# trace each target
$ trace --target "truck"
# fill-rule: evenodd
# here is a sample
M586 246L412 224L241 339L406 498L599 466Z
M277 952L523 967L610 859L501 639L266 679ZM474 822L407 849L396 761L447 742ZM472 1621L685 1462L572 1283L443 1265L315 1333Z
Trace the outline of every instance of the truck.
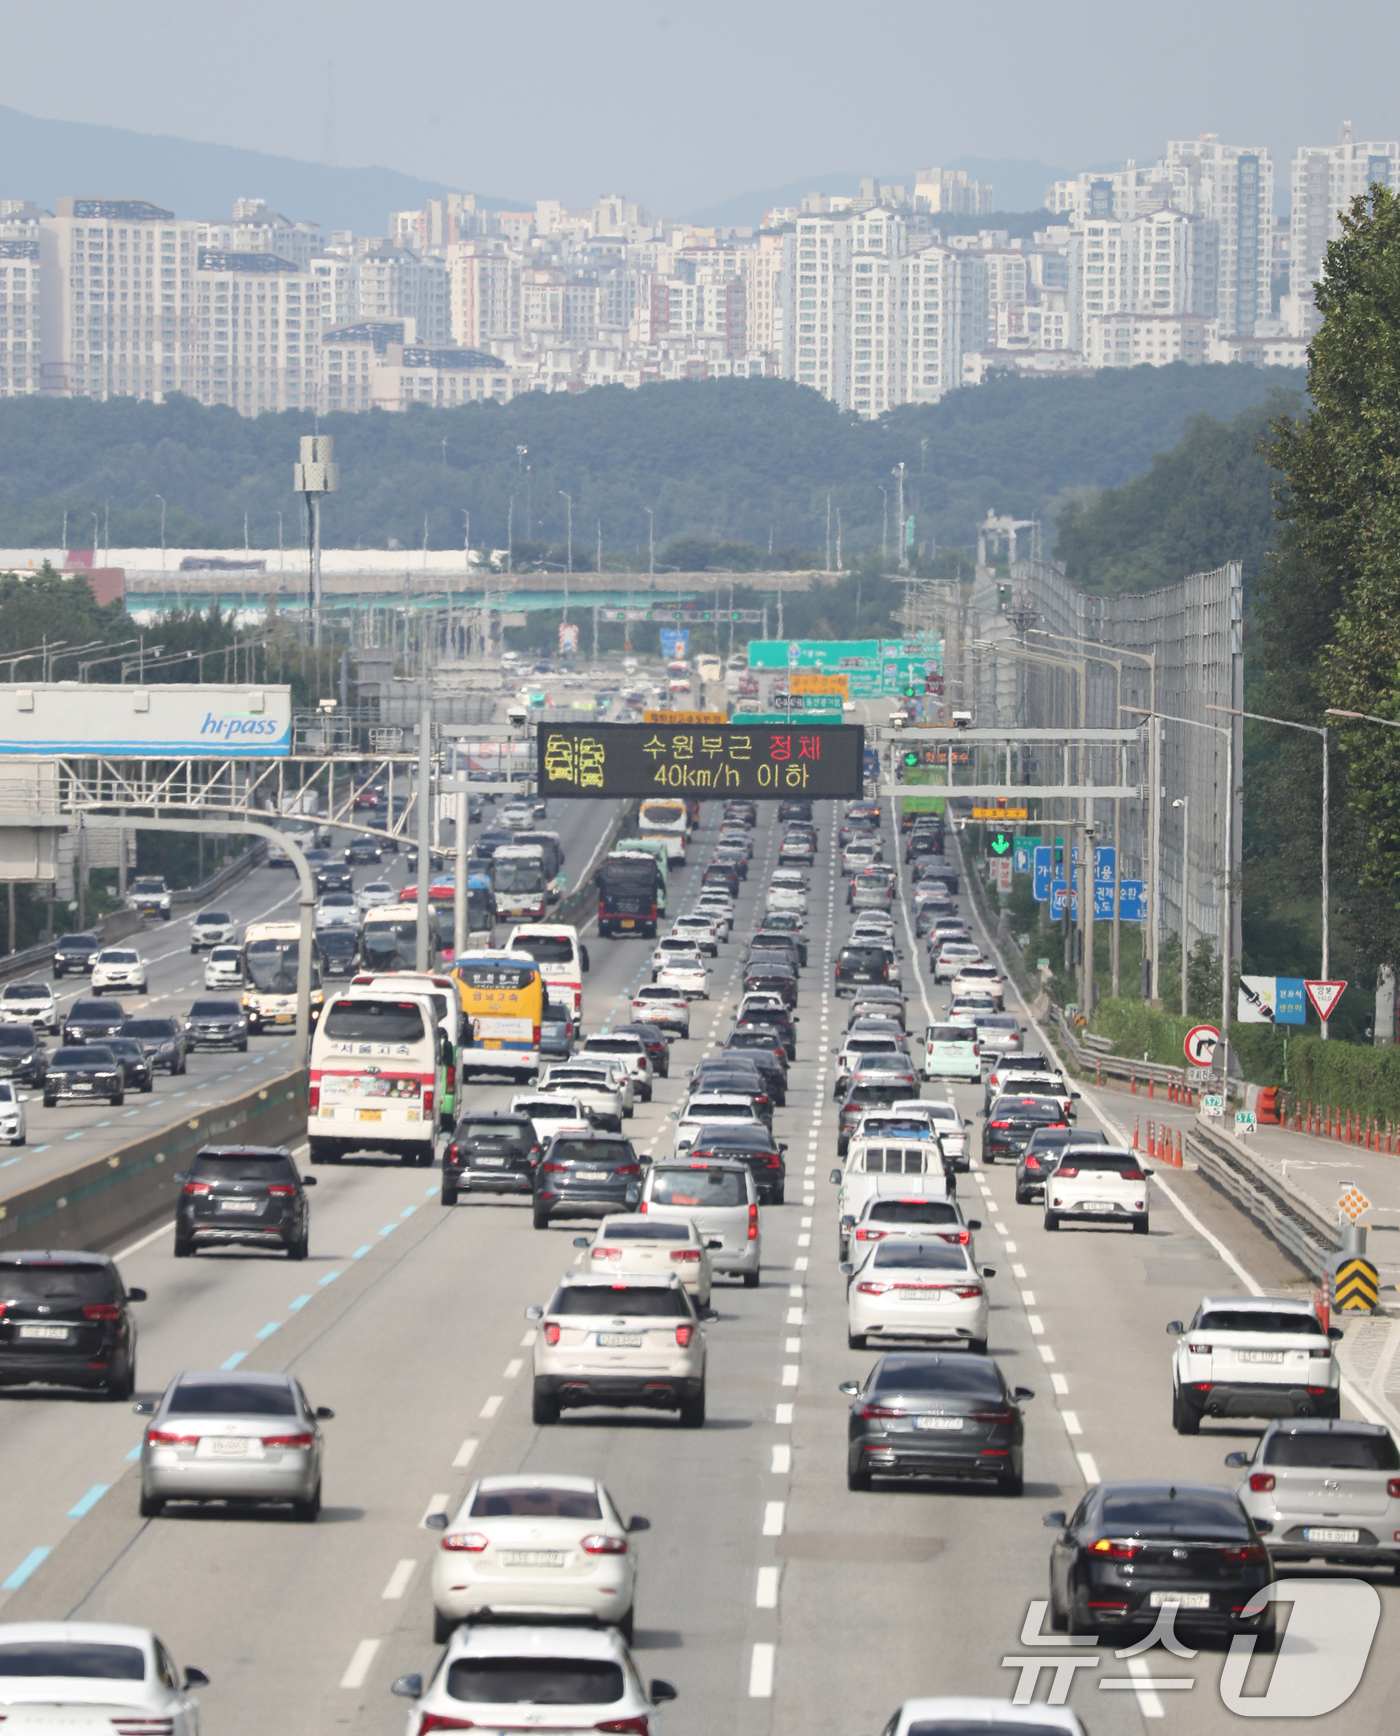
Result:
M633 850L609 852L598 872L599 908L599 934L605 937L626 933L638 933L653 938L657 935L658 900L662 883L660 866L652 855Z

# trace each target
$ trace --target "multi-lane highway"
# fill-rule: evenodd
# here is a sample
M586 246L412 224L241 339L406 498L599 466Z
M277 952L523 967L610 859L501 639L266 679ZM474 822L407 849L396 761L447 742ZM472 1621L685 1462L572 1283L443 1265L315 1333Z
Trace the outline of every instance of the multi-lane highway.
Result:
M141 1311L138 1393L153 1398L177 1371L235 1366L294 1371L314 1403L330 1405L323 1514L313 1528L261 1513L181 1512L142 1522L133 1460L143 1424L125 1407L53 1393L4 1395L0 1466L9 1498L0 1509L1 1620L35 1615L145 1622L213 1680L200 1696L208 1736L258 1729L387 1732L404 1727L391 1679L434 1666L428 1568L439 1539L421 1523L485 1471L576 1472L602 1476L622 1511L643 1514L635 1648L642 1676L664 1675L681 1693L659 1722L669 1732L874 1733L911 1694L970 1693L1010 1698L1022 1674L1015 1659L1056 1653L1041 1612L1050 1539L1041 1512L1073 1506L1091 1481L1129 1475L1234 1482L1221 1460L1258 1429L1209 1423L1195 1439L1171 1431L1169 1319L1189 1316L1203 1294L1294 1283L1283 1261L1177 1172L1156 1178L1149 1237L1093 1228L1045 1235L1039 1209L1014 1205L1008 1170L975 1168L959 1185L969 1212L983 1219L978 1258L993 1265L990 1347L1012 1383L1029 1387L1025 1495L911 1483L852 1494L845 1485L846 1402L837 1385L867 1371L874 1353L847 1350L843 1280L836 1268L830 1051L846 1024L846 1003L831 995L831 966L849 922L839 889L833 812L817 810L822 843L809 894L810 966L802 973L798 1059L776 1127L789 1146L788 1205L763 1210L764 1274L758 1290L716 1286L706 1427L682 1431L670 1416L584 1412L544 1430L530 1424L530 1303L543 1302L574 1257L572 1224L532 1231L528 1202L473 1200L443 1210L434 1176L364 1157L318 1171L308 1263L237 1250L175 1263L167 1228L120 1252L123 1276L151 1294ZM1220 1652L1123 1660L1104 1648L1075 1671L1070 1701L1094 1733L1225 1730ZM664 1081L625 1127L641 1151L664 1155L688 1068L723 1041L738 994L743 937L755 925L780 834L764 810L736 927ZM586 1028L623 1016L631 988L648 978L649 945L591 939ZM1358 1696L1325 1725L1382 1728L1398 1666L1379 1644ZM902 959L912 1032L946 1004L906 923ZM670 909L694 892L718 814L708 810ZM602 815L578 802L557 819L570 840L599 832ZM1120 1136L1113 1103L1086 1091L1080 1117ZM263 870L245 885L249 909L285 893L286 882ZM975 1130L981 1090L958 1085L950 1093ZM472 1107L505 1107L508 1087L472 1087ZM1146 1676L1192 1677L1194 1688L1158 1692ZM1384 1588L1385 1616L1395 1619L1397 1592ZM886 860L899 853L887 818Z

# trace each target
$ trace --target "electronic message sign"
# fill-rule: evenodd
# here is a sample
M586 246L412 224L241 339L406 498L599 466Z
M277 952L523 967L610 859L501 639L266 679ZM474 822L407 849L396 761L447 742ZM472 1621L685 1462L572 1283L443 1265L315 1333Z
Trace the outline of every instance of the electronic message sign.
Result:
M857 798L863 794L864 727L856 725L805 727L799 723L736 725L599 725L565 723L537 725L537 772L539 793L545 797L642 797L670 793L697 798Z

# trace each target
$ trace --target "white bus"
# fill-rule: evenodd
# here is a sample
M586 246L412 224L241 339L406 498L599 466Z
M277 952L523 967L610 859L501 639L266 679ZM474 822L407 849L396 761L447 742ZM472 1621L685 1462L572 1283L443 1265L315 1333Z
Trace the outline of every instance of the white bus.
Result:
M689 832L689 816L685 802L677 798L649 798L642 800L639 811L639 834L642 839L659 839L665 842L669 861L674 864L684 864L686 857L686 845Z
M545 916L549 889L554 876L547 876L544 852L540 844L500 846L494 851L490 860L490 877L498 915L502 920L541 919Z
M300 929L299 921L253 923L247 928L242 949L242 1005L247 1016L250 1034L264 1033L277 1027L294 1027L296 1015ZM311 966L310 1005L313 1025L319 1015L322 999L319 957L313 944Z
M695 660L696 673L702 683L718 683L722 680L723 672L721 658L716 655L698 655Z
M386 989L379 994L337 996L330 1001L312 1044L309 1085L308 1138L312 1163L339 1160L348 1150L383 1150L413 1164L431 1165L440 1129L445 1088L444 1045L435 1007L426 997Z
M588 949L581 944L577 928L570 925L551 923L535 923L514 926L504 945L507 952L527 954L538 961L550 1001L572 1008L577 1020L582 1018L583 1006L582 975L589 970Z

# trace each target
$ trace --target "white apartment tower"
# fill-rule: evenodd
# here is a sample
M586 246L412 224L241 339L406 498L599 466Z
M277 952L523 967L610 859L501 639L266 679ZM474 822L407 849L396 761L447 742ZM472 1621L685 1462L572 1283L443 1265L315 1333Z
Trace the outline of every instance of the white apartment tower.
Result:
M518 342L522 328L522 261L519 254L504 247L499 241L478 240L452 245L448 250L450 332L453 343L487 351L494 345Z
M1326 147L1303 147L1296 151L1291 164L1291 214L1289 236L1290 292L1284 312L1286 322L1296 336L1312 337L1317 325L1312 286L1321 278L1327 245L1341 236L1341 218L1353 199L1375 183L1400 192L1400 141L1357 141L1350 123L1344 124L1340 143Z
M37 238L0 238L0 398L27 396L39 392L42 348L40 243Z
M1196 140L1170 141L1161 166L1178 182L1177 208L1215 222L1218 236L1216 312L1222 333L1250 335L1256 323L1272 316L1273 165L1267 151L1261 147L1225 146L1215 134L1203 134Z

